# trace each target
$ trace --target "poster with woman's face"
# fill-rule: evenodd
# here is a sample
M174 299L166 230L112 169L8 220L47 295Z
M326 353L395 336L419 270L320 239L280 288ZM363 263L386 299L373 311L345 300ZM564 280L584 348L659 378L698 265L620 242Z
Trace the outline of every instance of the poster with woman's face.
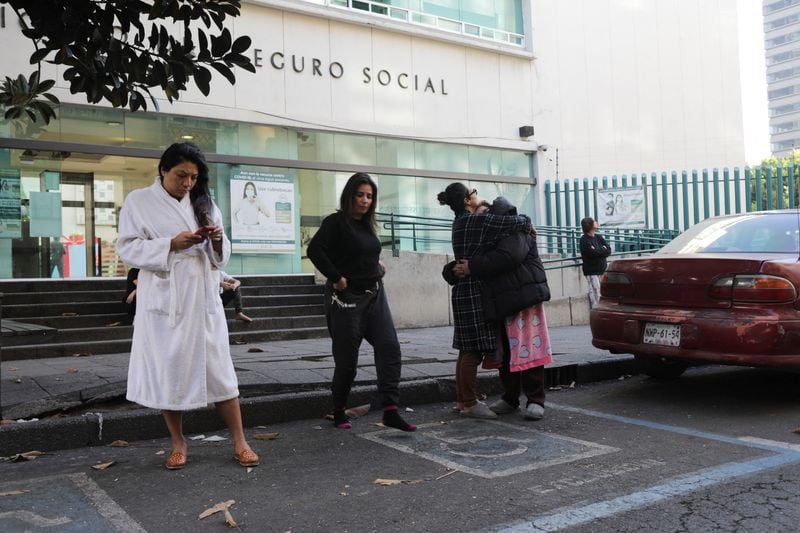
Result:
M280 253L291 253L295 251L294 202L294 181L284 174L278 174L243 170L231 177L230 185L232 244L233 252Z

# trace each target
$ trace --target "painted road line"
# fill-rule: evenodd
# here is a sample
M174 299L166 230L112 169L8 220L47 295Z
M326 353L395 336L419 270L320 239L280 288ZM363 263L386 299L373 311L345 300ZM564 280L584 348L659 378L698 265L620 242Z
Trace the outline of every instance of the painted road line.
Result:
M744 462L732 463L679 476L669 481L623 496L590 504L566 507L544 515L495 527L489 530L507 533L526 532L551 532L581 525L662 502L671 498L778 467L800 461L800 453L784 453Z
M741 437L739 440L746 442L755 444L759 444L773 447L778 448L800 452L800 445L785 442L766 439L755 437L747 436L745 437Z
M134 520L103 490L86 474L81 473L77 474L72 474L65 476L81 489L98 512L113 525L115 531L122 533L146 533L146 530L143 528Z
M623 423L658 430L710 440L724 443L770 451L777 453L786 453L786 446L768 444L773 441L757 441L757 439L744 440L748 438L735 437L677 426L655 422L647 420L612 414L581 408L552 403L548 402L548 408L550 408Z
M678 476L666 482L626 495L586 505L569 506L546 514L494 527L489 531L516 532L529 532L558 531L655 504L676 496L682 495L788 464L800 462L800 446L752 437L739 438L640 419L563 405L549 403L548 407L564 411L672 433L755 449L774 452L778 454L737 463L729 463Z

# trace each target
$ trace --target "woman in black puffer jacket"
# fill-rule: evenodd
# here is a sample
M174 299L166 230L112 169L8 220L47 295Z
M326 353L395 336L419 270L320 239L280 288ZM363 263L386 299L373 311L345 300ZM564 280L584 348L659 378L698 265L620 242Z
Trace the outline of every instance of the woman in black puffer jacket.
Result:
M485 319L497 325L498 337L502 349L497 360L505 392L502 398L489 407L498 414L507 414L518 410L520 392L523 391L528 399L524 415L526 419L537 420L543 418L545 397L544 382L544 365L551 361L549 339L542 303L550 299L550 293L543 265L539 256L534 235L517 233L502 236L465 260L450 267L456 277L473 276L481 281ZM490 207L489 212L495 215L516 215L516 208L503 197L498 197Z

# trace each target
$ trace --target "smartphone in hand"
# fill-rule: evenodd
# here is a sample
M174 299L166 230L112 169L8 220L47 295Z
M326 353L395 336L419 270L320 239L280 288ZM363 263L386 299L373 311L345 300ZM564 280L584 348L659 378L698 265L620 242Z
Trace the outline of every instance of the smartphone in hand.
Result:
M195 232L194 234L200 236L207 236L208 234L213 232L216 228L216 226L203 226L205 227L198 228Z

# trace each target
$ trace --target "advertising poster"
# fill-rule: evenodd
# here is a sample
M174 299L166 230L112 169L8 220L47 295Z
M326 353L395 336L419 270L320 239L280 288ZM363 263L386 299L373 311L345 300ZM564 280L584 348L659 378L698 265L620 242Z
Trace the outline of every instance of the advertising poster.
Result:
M646 228L646 211L645 192L643 187L607 189L597 192L597 220L601 227L640 228Z
M11 238L9 239L21 238L21 213L20 190L20 174L18 170L8 169L0 169L0 238Z
M232 251L242 253L294 253L297 247L294 222L295 216L295 186L293 178L286 174L241 170L231 175L230 183Z

